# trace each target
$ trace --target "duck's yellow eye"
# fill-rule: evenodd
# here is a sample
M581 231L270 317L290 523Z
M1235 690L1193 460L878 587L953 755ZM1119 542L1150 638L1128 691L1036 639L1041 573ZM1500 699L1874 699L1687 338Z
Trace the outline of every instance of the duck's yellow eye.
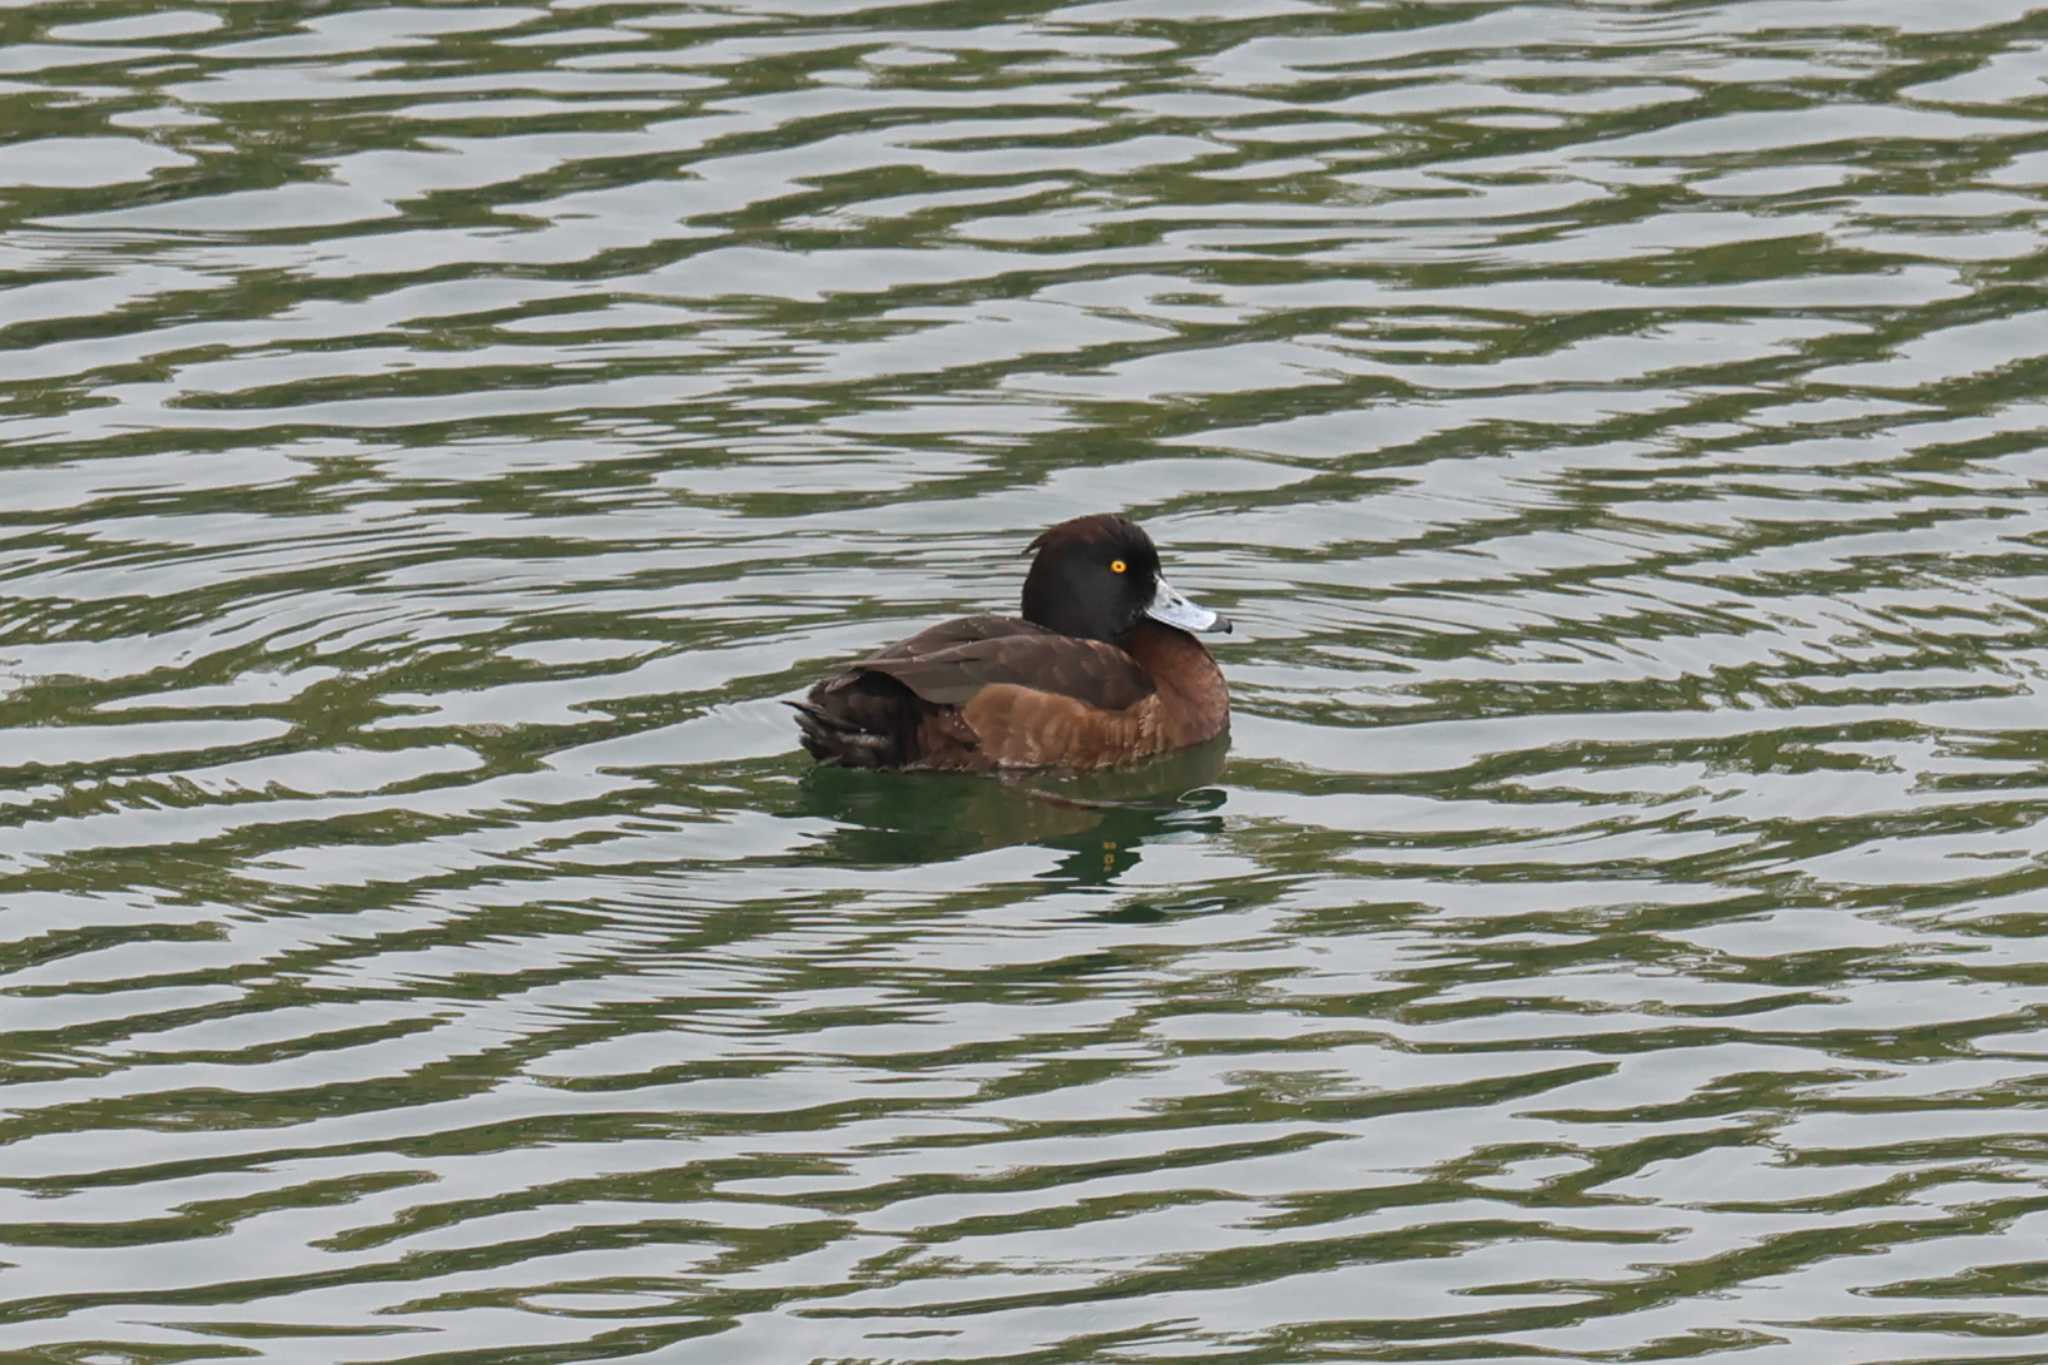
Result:
M1122 559L1114 559L1109 566L1111 572L1120 575L1127 572L1128 566L1126 562Z

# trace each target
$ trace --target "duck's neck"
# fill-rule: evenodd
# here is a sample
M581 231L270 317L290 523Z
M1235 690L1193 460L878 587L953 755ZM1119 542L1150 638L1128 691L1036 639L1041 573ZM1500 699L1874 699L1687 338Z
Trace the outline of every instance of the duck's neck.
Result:
M1192 634L1147 618L1141 621L1124 646L1153 679L1168 702L1167 715L1179 717L1187 733L1174 738L1176 745L1200 743L1220 733L1228 723L1229 705L1227 686L1220 669L1203 644Z

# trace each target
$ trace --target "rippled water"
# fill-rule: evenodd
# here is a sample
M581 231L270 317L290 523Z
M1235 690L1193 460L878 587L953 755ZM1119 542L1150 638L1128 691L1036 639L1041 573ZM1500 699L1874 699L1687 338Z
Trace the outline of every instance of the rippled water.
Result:
M2048 508L2040 270L2048 140L2048 22L2015 0L1425 5L1153 0L1038 7L598 3L533 7L15 5L0 24L0 684L0 1353L55 1360L892 1360L2042 1360L2048 767ZM1174 581L1232 615L1233 742L1102 786L807 772L782 699L840 660L937 616L1011 603L1026 539L1051 520L1126 508L1164 541Z

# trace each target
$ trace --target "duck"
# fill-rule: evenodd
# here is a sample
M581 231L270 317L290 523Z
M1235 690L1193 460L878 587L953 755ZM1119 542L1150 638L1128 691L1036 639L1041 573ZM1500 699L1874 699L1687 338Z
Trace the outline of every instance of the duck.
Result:
M795 707L802 745L819 764L847 768L915 770L1095 769L1127 764L1215 740L1229 729L1229 696L1223 673L1195 632L1231 633L1232 623L1168 585L1152 538L1122 514L1098 513L1060 522L1031 540L1019 616L973 615L940 622L845 666L815 684Z

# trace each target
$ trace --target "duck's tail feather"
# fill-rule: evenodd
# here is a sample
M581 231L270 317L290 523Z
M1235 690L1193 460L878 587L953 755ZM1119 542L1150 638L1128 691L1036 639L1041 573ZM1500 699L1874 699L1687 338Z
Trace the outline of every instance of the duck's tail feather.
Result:
M802 746L822 765L867 768L898 766L901 762L899 737L893 730L878 732L864 728L855 720L836 715L813 703L802 701L785 701L796 711Z

